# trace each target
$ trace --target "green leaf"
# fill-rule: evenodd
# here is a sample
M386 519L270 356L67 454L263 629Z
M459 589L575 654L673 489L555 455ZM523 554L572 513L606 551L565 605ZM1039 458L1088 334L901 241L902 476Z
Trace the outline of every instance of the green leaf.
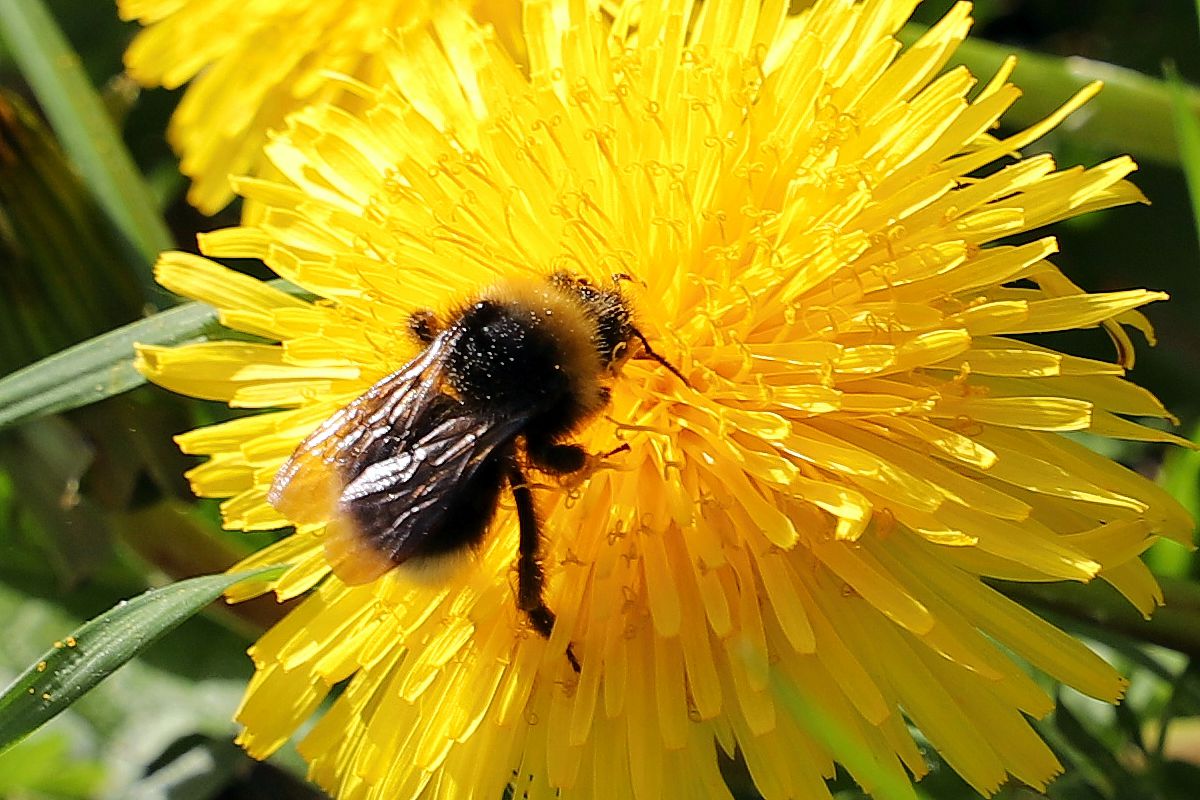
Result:
M1179 155L1173 129L1170 90L1165 82L1127 68L1080 57L1055 57L972 37L960 45L948 65L966 65L981 81L990 78L1010 54L1019 60L1011 81L1023 90L1024 95L1005 116L1006 124L1028 126L1046 117L1082 88L1097 80L1105 82L1104 90L1086 106L1086 112L1075 115L1069 123L1058 130L1063 137L1086 142L1101 149L1123 152L1169 164L1178 163ZM898 36L905 45L912 45L929 27L913 23L906 26ZM1200 111L1200 89L1189 85L1182 91L1184 104L1194 114Z
M126 255L132 270L137 274L147 300L166 300L166 295L153 281L151 266L159 253L173 247L173 239L157 209L154 199L128 152L103 103L80 66L78 56L66 40L42 0L3 0L0 4L0 32L22 72L30 84L65 149L100 204L130 248Z
M204 304L193 302L159 313L88 340L14 372L0 380L0 429L32 418L83 406L126 391L144 383L145 379L133 367L135 342L171 345L201 340L216 323L216 310Z
M270 573L279 571L281 567L268 567L259 570L194 578L147 592L129 601L123 601L112 609L84 624L71 635L58 642L9 686L0 697L0 752L8 748L67 708L92 688L159 638L218 598L224 591L243 580L266 577Z
M206 304L190 302L95 337L14 372L0 380L0 429L34 418L91 404L142 385L146 380L134 367L134 343L176 345L207 339L217 328L217 312ZM274 280L269 284L300 297L311 298L310 294L282 280Z
M163 768L182 743L200 738L214 742L230 742L239 728L232 718L254 667L245 652L251 638L236 631L232 614L245 610L220 608L192 617L157 641L42 728L0 756L0 774L4 759L20 758L26 747L49 737L65 737L73 764L90 761L104 765L103 789L84 795L91 800L135 800L142 783ZM5 648L0 648L0 691L41 656L44 647L122 597L137 595L146 589L131 565L115 565L65 592L36 562L13 569L7 562L0 567L0 618L8 622ZM278 753L269 760L277 766L299 764L288 771L302 779L306 766L291 741L280 751L290 751L292 760L284 762ZM239 773L247 780L264 777L260 765L244 755ZM0 799L51 800L41 794L27 797L5 789L0 775ZM298 798L304 794L282 791L255 796ZM229 796L241 796L232 788Z
M1174 130L1177 138L1180 162L1186 179L1190 197L1196 233L1200 235L1200 121L1195 108L1189 105L1186 87L1173 64L1168 63L1165 68L1171 95Z

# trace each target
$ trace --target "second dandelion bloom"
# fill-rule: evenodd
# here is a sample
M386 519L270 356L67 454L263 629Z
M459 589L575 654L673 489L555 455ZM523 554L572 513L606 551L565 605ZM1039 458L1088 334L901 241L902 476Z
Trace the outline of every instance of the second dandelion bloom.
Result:
M1112 701L1124 691L1120 676L1086 647L989 588L981 579L1108 581L1147 615L1162 598L1138 556L1158 535L1188 541L1192 521L1161 489L1062 435L1072 431L1146 440L1172 439L1130 418L1169 416L1155 399L1122 377L1132 346L1125 326L1148 329L1137 309L1163 295L1140 290L1087 294L1053 265L1056 242L1036 229L1076 214L1138 200L1129 159L1062 171L1049 157L1011 158L1088 98L1087 91L1046 122L1002 140L989 133L1018 95L1005 70L980 84L964 69L943 70L971 23L963 3L906 51L894 40L914 2L821 3L793 18L783 3L666 1L624 4L615 17L533 1L525 7L527 72L470 20L404 34L384 54L387 75L353 113L322 106L300 112L267 151L282 180L240 180L239 191L265 208L261 224L204 236L207 255L256 258L321 299L305 302L194 256L166 255L158 268L165 286L218 307L226 325L279 343L220 342L142 350L142 370L177 391L268 411L180 436L183 449L209 458L190 475L198 495L223 497L227 525L252 531L290 524L266 499L278 468L315 427L420 352L407 327L414 309L449 310L494 283L564 271L607 285L618 274L643 334L689 378L687 387L655 362L626 363L605 412L576 437L593 454L630 446L576 487L545 479L534 492L546 534L547 600L559 617L548 642L534 632L514 603L517 520L506 501L476 555L432 577L401 567L368 584L349 587L329 571L322 523L308 523L251 562L290 564L284 577L254 590L308 598L252 648L257 671L238 716L249 753L265 758L313 716L335 685L346 686L299 744L316 781L341 798L498 797L507 784L526 797L727 797L718 758L740 754L765 798L822 797L839 760L871 791L885 775L904 783L928 769L909 722L981 793L1012 777L1040 788L1062 768L1028 723L1054 705L1012 656L1089 695ZM1029 342L1028 334L1103 326L1118 345L1120 364L1072 356ZM783 706L779 686L800 694L877 766L869 772ZM409 52L429 53L416 70Z
M229 181L232 175L256 174L267 168L260 154L269 132L283 127L285 116L311 103L327 102L354 107L349 81L379 82L384 69L381 53L392 32L427 24L440 24L447 16L472 8L480 20L494 25L499 36L510 48L519 48L520 0L369 0L117 0L122 18L137 20L147 27L133 40L124 58L129 72L141 84L175 89L191 81L171 121L168 137L181 159L180 170L193 181L187 199L205 214L215 214L235 197ZM419 64L423 56L414 53L413 64Z

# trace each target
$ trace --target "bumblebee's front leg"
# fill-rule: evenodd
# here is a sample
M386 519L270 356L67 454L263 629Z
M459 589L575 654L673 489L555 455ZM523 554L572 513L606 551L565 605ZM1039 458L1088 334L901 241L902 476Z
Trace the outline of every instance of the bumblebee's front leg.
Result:
M545 575L540 555L541 539L536 509L531 490L526 482L524 474L514 455L507 456L506 473L517 510L519 527L518 568L518 608L527 615L535 630L545 638L549 639L556 620L556 615L546 604L544 598ZM573 651L572 645L568 643L566 655L576 673L581 672L581 666Z
M558 443L553 441L527 437L526 450L530 462L539 469L554 475L569 475L584 470L592 456L579 444Z
M409 315L408 327L411 334L422 344L427 346L432 343L441 329L441 325L434 312L427 309L421 309L413 312Z
M590 454L582 445L527 438L526 451L531 463L539 469L556 476L574 476L574 479L566 482L568 486L578 485L604 464L604 460L616 454L630 450L629 443L623 443L612 450L599 454Z
M545 434L530 436L527 432L526 436L525 449L530 462L540 470L558 476L573 475L588 470L582 477L586 478L599 464L604 458L628 449L628 445L623 445L605 454L593 455L580 445L559 442ZM611 393L608 387L600 387L598 391L601 404L605 406L610 402Z

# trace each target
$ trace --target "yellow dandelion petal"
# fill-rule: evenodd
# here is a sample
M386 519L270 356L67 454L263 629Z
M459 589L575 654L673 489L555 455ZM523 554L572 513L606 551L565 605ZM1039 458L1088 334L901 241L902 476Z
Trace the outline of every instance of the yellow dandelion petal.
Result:
M336 683L345 686L299 743L315 781L342 798L497 797L507 785L526 797L726 796L716 757L739 753L764 797L820 797L844 753L781 702L780 686L805 698L881 771L858 776L869 791L880 774L906 781L928 771L910 723L981 793L1013 777L1040 788L1062 769L1026 719L1050 713L1053 701L1012 656L1088 695L1116 702L1125 681L1091 650L991 588L983 579L1108 581L1148 615L1163 597L1138 556L1159 536L1189 543L1192 521L1160 488L1065 436L1077 432L1155 441L1174 440L1139 418L1172 419L1158 401L1123 377L1133 355L1125 326L1148 330L1138 309L1165 296L1147 289L1087 293L1053 264L1057 243L1036 230L1055 220L1140 199L1127 157L1089 168L1059 169L1048 156L1013 157L1095 93L1091 86L1042 123L999 140L989 132L1017 97L1009 61L981 88L965 69L944 69L971 22L964 2L906 51L893 38L916 3L891 0L819 3L792 17L783 2L666 0L606 6L531 0L524 6L526 71L487 29L466 18L402 31L378 46L376 80L353 83L355 104L311 106L293 115L267 148L275 177L241 178L236 186L260 206L252 224L203 236L207 256L256 258L320 299L307 303L196 257L165 254L158 275L171 289L216 305L226 325L279 343L224 342L141 348L139 366L157 383L268 412L179 436L181 448L209 459L189 475L198 494L223 497L226 525L253 530L289 521L267 498L280 467L310 432L423 351L408 331L413 311L430 308L445 320L491 285L566 271L607 287L616 275L648 343L688 380L652 360L630 360L612 382L610 402L570 439L605 458L584 476L530 478L544 533L545 598L558 619L544 639L517 606L518 513L506 491L484 541L457 560L397 568L328 516L342 486L309 474L300 496L276 501L301 526L247 563L287 563L284 577L239 588L235 595L309 596L252 650L257 671L238 716L246 749L262 758L302 727ZM1027 334L1101 327L1119 348L1115 364L1059 352Z

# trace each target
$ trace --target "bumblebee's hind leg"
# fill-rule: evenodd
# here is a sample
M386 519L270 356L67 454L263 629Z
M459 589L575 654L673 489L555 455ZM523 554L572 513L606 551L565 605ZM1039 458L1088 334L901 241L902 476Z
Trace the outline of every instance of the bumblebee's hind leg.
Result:
M517 510L519 526L518 569L518 608L526 614L535 630L546 639L550 638L557 616L547 605L544 598L545 576L540 554L541 538L535 503L523 472L513 455L509 455L506 464L507 477ZM569 643L565 652L573 669L578 673L582 668Z

